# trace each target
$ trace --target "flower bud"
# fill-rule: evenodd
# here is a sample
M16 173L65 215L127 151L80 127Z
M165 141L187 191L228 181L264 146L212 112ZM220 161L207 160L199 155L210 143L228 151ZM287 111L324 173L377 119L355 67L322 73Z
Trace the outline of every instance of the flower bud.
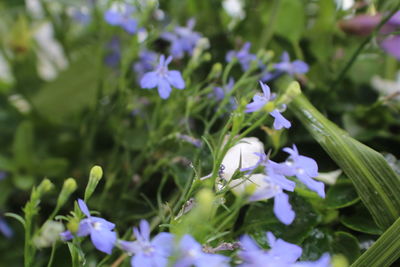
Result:
M211 70L208 76L208 79L214 79L219 78L222 72L222 68L223 68L221 63L218 62L213 65Z
M57 201L57 205L58 207L62 207L68 199L73 192L77 189L77 184L74 178L67 178L69 179L65 180L61 191Z
M85 201L87 201L91 196L95 190L97 186L103 175L103 171L101 167L99 166L94 166L91 170L90 172L89 181L86 187L84 197Z
M49 179L45 178L39 185L37 189L37 193L39 197L39 198L44 194L50 191L54 188L54 185Z
M80 223L79 219L74 217L75 218L73 218L69 221L67 225L67 229L73 234L74 234L78 231L79 227L79 223Z
M233 175L238 169L251 167L257 164L259 157L254 153L264 153L264 146L262 142L258 138L254 137L242 138L236 145L235 145L228 150L222 162L223 169L222 167L221 177L227 181L231 179Z

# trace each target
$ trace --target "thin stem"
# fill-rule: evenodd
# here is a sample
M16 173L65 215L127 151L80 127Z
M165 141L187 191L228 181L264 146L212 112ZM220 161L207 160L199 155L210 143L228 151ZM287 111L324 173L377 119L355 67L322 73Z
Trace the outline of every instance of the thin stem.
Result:
M338 77L334 82L331 88L332 92L339 84L341 82L348 71L352 66L361 52L365 47L373 38L385 23L397 12L400 7L400 3L390 14L383 19L369 36L365 39L354 53L346 65L342 70L338 76Z

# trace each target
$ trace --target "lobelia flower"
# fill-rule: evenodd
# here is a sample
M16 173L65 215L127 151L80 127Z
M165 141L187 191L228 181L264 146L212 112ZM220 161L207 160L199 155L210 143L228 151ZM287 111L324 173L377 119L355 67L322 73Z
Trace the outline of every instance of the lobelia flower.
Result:
M120 53L121 48L120 39L116 36L114 36L107 44L107 49L109 53L106 55L105 59L105 63L109 66L113 68L117 67L119 65L121 56L121 51Z
M171 254L173 245L173 240L174 238L172 234L163 232L158 234L154 238L150 240L150 228L148 223L145 219L140 221L139 229L134 226L133 231L136 241L131 242L127 241L118 241L123 250L133 255L131 259L131 266L134 267L142 266L157 267L162 267L167 266L168 258Z
M122 8L116 9L110 9L105 12L104 17L108 24L115 26L119 26L123 28L124 30L130 34L132 34L136 33L137 29L137 22L136 20L132 18L132 15L135 10L134 6L126 5Z
M220 176L224 179L229 182L230 189L237 195L241 196L246 195L250 195L248 201L259 201L274 198L274 213L281 222L287 225L292 223L295 217L295 214L289 202L289 197L282 190L294 191L295 183L285 178L283 175L273 172L272 165L273 161L267 161L267 157L264 153L264 146L256 137L242 139L234 146L228 150L222 162L224 168ZM249 175L245 177L231 180L232 176L239 169ZM263 173L252 174L260 166L264 166L267 174Z
M0 231L6 238L10 238L12 237L14 233L10 226L7 223L1 216L0 219Z
M78 204L81 210L88 218L82 220L79 224L79 227L77 232L77 236L82 237L89 235L94 246L99 250L110 255L117 239L116 233L113 230L116 225L102 218L98 217L91 216L88 207L82 199L78 199ZM71 239L74 237L70 231L66 231L60 234L62 240L66 241Z
M185 89L185 83L182 77L180 72L175 70L169 71L168 68L168 64L172 61L172 57L170 55L166 60L164 55L161 54L159 64L154 71L148 72L141 78L140 84L143 89L151 89L157 86L159 95L163 99L167 99L170 95L172 89L171 85L178 89Z
M281 62L275 64L274 67L277 71L284 73L286 73L292 76L296 74L302 74L308 72L309 68L308 65L304 62L300 60L296 60L292 62L290 60L289 54L286 52L284 52L281 57Z
M294 244L289 243L281 239L277 239L271 232L267 232L267 237L270 248L270 250L266 251L260 248L256 242L252 238L247 235L241 237L240 241L242 249L238 253L239 257L244 261L239 267L256 267L260 266L267 267L296 267L300 266L309 267L330 267L330 258L329 254L324 254L317 262L296 262L300 257L302 253L302 248Z
M272 98L269 86L265 84L260 81L259 83L260 83L263 93L263 95L256 94L253 98L253 102L252 102L246 106L246 108L245 112L248 113L255 112L261 110L267 103L271 101ZM283 128L287 129L291 127L291 123L287 119L282 116L278 109L274 109L270 114L273 118L274 116L274 121L273 125L274 129L279 130Z
M195 25L195 19L190 19L187 23L187 27L175 27L174 31L173 33L165 32L161 34L161 38L166 40L171 43L171 53L174 58L182 58L185 52L192 56L193 51L196 46L197 42L201 39L202 35L198 32L194 32L193 29Z
M231 62L234 58L237 58L241 66L243 71L247 71L249 69L251 62L252 61L257 59L256 55L249 52L251 46L251 42L246 42L243 46L239 51L229 51L226 56L226 60L227 62Z
M315 160L311 158L304 156L299 155L297 148L294 144L292 148L284 148L283 150L289 154L290 154L288 160L284 163L285 167L279 169L287 176L295 176L310 189L316 192L323 198L325 197L324 184L323 182L317 181L311 178L318 176L318 166Z
M211 93L207 96L210 98L215 98L215 100L220 101L222 101L225 97L225 96L231 92L234 86L235 82L233 78L230 78L228 82L229 83L222 87L214 87L213 89L213 93ZM234 97L231 96L229 100L229 103L228 108L233 110L237 108L237 105L235 101Z
M176 267L192 267L190 266L199 267L226 267L230 266L229 263L229 258L225 256L216 254L212 254L203 252L202 247L192 236L186 234L181 239L178 246L179 250L178 254L179 258L173 266Z
M137 76L139 80L142 78L145 73L151 71L157 64L157 60L158 56L155 52L144 49L139 52L139 60L133 65L133 69Z

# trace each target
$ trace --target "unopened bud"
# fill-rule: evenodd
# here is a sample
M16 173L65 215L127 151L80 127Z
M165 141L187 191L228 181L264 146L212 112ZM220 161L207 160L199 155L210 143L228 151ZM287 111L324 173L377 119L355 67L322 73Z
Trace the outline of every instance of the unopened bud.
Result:
M90 172L89 181L85 190L84 199L86 201L91 197L103 175L103 171L101 167L99 166L94 166L91 170Z
M40 184L37 189L37 194L38 192L39 197L48 192L52 190L54 186L54 185L49 179L45 178Z
M67 226L67 229L73 234L75 234L78 230L79 228L79 224L80 222L78 218L73 218L68 222Z
M57 201L57 207L62 207L66 202L70 196L77 188L77 184L74 178L67 178L69 179L65 180L61 191Z
M213 192L209 189L203 189L197 194L196 198L198 205L202 212L207 213L211 211L213 204L214 200L214 196Z
M222 64L218 62L213 65L211 70L208 76L208 79L214 79L219 78L222 72Z

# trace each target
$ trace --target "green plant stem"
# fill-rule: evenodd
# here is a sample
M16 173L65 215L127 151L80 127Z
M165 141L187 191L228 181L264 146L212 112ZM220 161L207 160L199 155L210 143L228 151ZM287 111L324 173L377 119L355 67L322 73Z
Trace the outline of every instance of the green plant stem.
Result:
M365 39L353 54L349 61L348 62L342 70L335 81L333 83L330 91L334 91L334 90L339 84L341 82L348 71L352 66L358 57L361 52L365 47L373 38L378 32L385 23L397 12L400 7L400 3L392 12L383 19L369 36L365 38Z
M47 267L51 267L53 263L55 253L57 244L57 242L54 242L52 246L51 254L50 257Z

